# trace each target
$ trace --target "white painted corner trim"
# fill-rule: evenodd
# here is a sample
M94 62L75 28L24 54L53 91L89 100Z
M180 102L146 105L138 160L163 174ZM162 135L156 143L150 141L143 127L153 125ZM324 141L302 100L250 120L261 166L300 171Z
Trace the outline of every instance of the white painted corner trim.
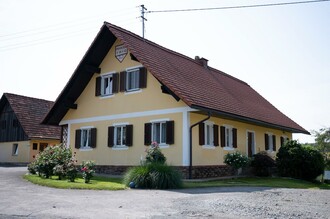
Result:
M133 118L150 116L177 113L185 113L195 111L199 111L188 107L179 107L177 108L173 108L157 110L145 111L140 112L136 112L121 114L108 115L102 116L90 117L78 119L66 120L62 120L58 125L75 124L93 122L104 121L119 119L122 119Z

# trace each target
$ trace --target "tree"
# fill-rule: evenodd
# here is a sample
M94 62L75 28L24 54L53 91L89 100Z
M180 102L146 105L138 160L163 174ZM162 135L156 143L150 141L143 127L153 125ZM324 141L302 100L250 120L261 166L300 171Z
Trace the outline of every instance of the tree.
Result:
M319 152L323 155L326 166L329 170L330 166L330 128L323 128L318 131L313 130L313 134L315 137L316 147Z

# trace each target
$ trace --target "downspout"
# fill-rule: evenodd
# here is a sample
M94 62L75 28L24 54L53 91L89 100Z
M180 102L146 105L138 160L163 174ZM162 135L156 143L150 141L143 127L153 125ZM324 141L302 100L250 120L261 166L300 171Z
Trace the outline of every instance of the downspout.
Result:
M190 149L189 154L189 174L188 178L191 179L192 177L192 131L193 127L194 127L206 121L211 117L211 113L209 111L208 113L208 117L190 126L190 140L189 145Z

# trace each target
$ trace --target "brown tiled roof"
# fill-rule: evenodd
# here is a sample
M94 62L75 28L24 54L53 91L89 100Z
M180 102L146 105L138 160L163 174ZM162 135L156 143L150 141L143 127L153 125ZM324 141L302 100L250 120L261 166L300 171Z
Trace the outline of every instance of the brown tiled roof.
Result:
M282 113L246 83L225 73L210 67L205 68L199 61L165 48L148 40L144 40L140 37L130 32L108 23L105 23L109 30L128 47L130 51L152 74L185 102L188 106L201 109L208 110L225 115L248 120L255 120L272 125L285 127L293 129L297 132L309 133L307 131Z
M105 22L95 39L81 61L65 87L55 102L54 106L46 116L43 123L48 124L58 124L64 116L70 107L76 100L87 85L94 74L95 73L87 69L92 66L97 69L112 46L117 38L121 40L128 48L131 54L150 71L150 73L190 107L206 112L210 112L214 115L219 115L223 117L279 129L296 133L310 133L282 113L271 104L246 83L225 73L210 67L205 68L199 61L163 47L128 31L109 23Z
M42 120L47 113L51 108L55 102L34 98L13 94L8 93L4 93L2 98L6 98L8 102L15 114L24 131L28 136L29 139L35 138L50 139L60 139L61 133L61 129L59 126L41 125Z

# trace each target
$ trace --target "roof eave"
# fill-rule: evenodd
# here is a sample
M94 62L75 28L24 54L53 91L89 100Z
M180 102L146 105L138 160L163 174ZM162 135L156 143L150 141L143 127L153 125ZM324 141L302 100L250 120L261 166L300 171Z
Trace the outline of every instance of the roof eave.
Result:
M266 127L277 129L293 133L299 133L306 134L310 135L311 134L307 131L303 129L299 129L283 126L276 124L271 123L255 119L242 116L226 112L220 111L213 109L208 108L196 105L191 105L190 107L201 111L204 112L209 112L214 116L221 116L221 117L252 124L261 126Z

